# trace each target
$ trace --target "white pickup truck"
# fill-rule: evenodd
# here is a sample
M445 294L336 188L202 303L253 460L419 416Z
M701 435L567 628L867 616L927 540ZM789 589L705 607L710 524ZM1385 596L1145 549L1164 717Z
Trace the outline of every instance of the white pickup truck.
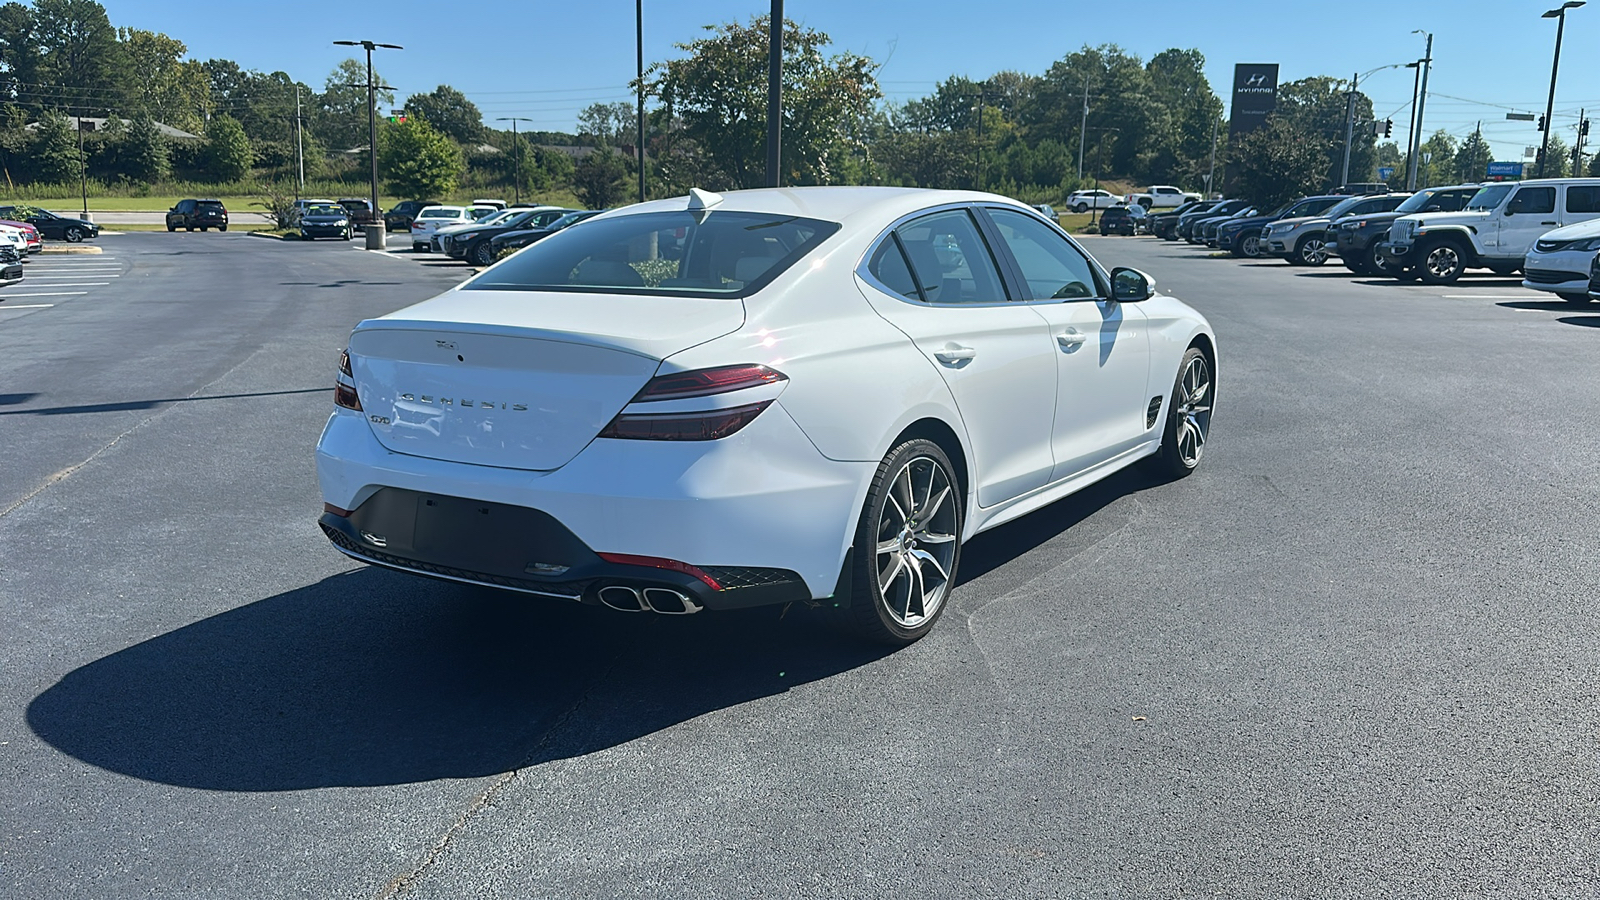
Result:
M1202 200L1201 194L1185 192L1175 186L1165 185L1152 185L1143 192L1128 194L1125 199L1129 205L1137 204L1147 209L1162 208L1175 208L1187 202Z

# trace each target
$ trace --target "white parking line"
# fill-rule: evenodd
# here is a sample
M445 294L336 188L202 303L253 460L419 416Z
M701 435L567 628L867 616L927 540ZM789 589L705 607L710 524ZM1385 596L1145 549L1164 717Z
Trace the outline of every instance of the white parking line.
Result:
M55 287L71 287L94 286L109 286L109 282L86 283L77 282L75 283L57 283L40 286Z
M8 293L0 296L0 300L28 297L55 296L64 296L81 295L89 293L84 291L74 291L72 292L29 293Z
M25 305L12 305L0 306L0 313L7 310L28 309L51 308L56 304L29 304Z
M1493 300L1528 300L1543 299L1548 296L1555 296L1536 293L1514 295L1491 295L1469 294L1441 295L1444 299L1470 299Z

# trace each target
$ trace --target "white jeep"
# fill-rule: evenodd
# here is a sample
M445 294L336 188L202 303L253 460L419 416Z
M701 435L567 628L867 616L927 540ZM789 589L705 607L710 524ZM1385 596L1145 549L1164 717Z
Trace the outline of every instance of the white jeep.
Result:
M1403 280L1418 278L1430 284L1453 284L1469 268L1484 268L1509 276L1524 266L1525 256L1543 234L1563 226L1600 218L1600 178L1571 178L1499 183L1482 187L1462 211L1415 214L1399 218L1391 226L1388 239L1378 246L1387 270Z

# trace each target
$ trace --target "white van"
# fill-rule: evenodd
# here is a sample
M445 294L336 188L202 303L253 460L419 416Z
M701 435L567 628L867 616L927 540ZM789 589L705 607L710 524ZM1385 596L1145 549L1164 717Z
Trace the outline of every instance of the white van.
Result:
M1600 219L1600 178L1571 178L1499 183L1483 186L1462 211L1415 214L1396 219L1380 249L1388 268L1404 280L1417 277L1430 284L1447 284L1456 281L1467 268L1486 268L1507 276L1524 267L1525 256L1540 237L1557 228Z

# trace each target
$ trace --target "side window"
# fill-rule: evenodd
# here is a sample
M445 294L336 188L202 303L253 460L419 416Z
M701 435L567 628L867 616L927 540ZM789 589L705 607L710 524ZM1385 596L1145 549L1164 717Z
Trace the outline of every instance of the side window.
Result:
M1566 192L1565 211L1572 213L1600 213L1600 186L1586 185L1569 185Z
M1021 213L1006 209L990 208L988 212L1021 271L1028 295L1027 300L1094 298L1098 295L1092 267L1086 258L1049 226Z
M903 225L896 231L922 295L928 303L939 305L998 302L1008 299L990 253L969 213L963 209L932 214Z
M1406 198L1394 197L1383 197L1370 202L1364 210L1363 208L1362 214L1369 214L1393 211Z
M915 300L922 299L910 269L896 239L891 235L883 241L869 262L869 272L885 286L904 297Z
M1453 212L1463 209L1476 191L1445 192L1433 198L1433 202L1438 204L1440 211Z
M1555 212L1555 187L1529 187L1520 189L1507 207L1508 212L1519 214L1546 214Z

